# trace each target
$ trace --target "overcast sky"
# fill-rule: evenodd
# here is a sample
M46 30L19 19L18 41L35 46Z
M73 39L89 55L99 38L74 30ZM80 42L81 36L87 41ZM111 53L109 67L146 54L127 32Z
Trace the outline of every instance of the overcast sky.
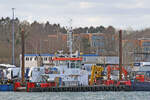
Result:
M134 29L142 29L150 27L150 0L0 0L0 17L5 17L7 16L12 17L12 12L11 7L17 8L15 10L15 16L19 18L21 20L27 20L31 22L35 20L39 21L40 22L44 22L48 21L51 23L59 23L64 26L68 26L68 21L71 17L73 21L72 23L73 27L77 27L82 26L82 27L87 26L101 26L99 25L107 26L112 25L117 28L123 28L125 29L131 27Z

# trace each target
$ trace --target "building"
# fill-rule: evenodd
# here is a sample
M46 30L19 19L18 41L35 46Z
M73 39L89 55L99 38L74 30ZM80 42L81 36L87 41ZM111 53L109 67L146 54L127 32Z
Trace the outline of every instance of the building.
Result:
M83 63L86 64L95 64L108 65L118 65L119 63L119 57L115 56L102 56L95 54L84 54L86 55L81 55L83 58Z
M99 54L104 52L105 46L105 35L102 33L95 33L88 35L90 36L89 39L91 47L96 49L96 54Z
M116 40L116 36L115 35L117 34L113 34L101 33L93 33L88 36L90 36L89 39L91 47L91 48L95 48L96 54L105 55L115 55L113 54L111 53L114 52L115 52L116 48L116 42L115 44Z
M54 55L55 54L25 54L24 61L25 59L25 68L38 67L42 66L43 65L47 65L51 63L51 60ZM20 67L22 65L22 61L21 56L20 54Z
M125 54L130 53L130 55L127 56L131 56L131 53L133 54L133 62L138 62L145 61L143 62L147 61L146 62L150 61L150 38L139 38L135 40L123 40L123 44L124 52L125 52L127 53Z
M146 61L146 62L150 61L150 38L140 38L138 39L139 43L139 47L137 51L136 49L135 57L136 56L138 57L134 60L139 61Z
M101 54L111 51L115 51L115 45L114 47L116 39L116 34L99 33L81 33L79 34L73 34L73 45L75 49L81 51L85 52L86 51L85 48L86 47L88 46L89 49L91 49L89 53L93 52L97 54ZM58 34L48 35L49 41L51 44L51 45L50 49L51 48L55 49L57 45L61 43L62 45L60 46L58 46L64 49L66 48L63 47L66 47L67 41L67 34L60 34L62 33ZM52 45L52 44L54 44L56 45ZM88 44L89 42L89 46ZM57 49L59 48L57 47ZM63 50L65 51L67 50ZM56 49L54 50L55 51Z

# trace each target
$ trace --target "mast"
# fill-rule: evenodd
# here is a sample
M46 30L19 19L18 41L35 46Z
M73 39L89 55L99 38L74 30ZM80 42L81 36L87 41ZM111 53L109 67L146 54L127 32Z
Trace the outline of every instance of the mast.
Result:
M70 19L69 24L70 24L68 29L67 32L67 45L69 49L70 57L72 57L72 44L73 46L72 39L72 19Z
M12 15L13 13L12 22L12 65L16 64L15 63L15 55L14 44L15 46L14 41L14 12L15 8L12 8Z

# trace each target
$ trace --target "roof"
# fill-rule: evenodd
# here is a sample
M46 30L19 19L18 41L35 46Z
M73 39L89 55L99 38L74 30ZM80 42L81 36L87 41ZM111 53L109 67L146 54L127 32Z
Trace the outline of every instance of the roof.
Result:
M100 56L96 54L84 54L82 55L78 55L81 56Z
M25 56L54 56L54 54L25 54Z
M0 64L0 68L8 68L17 67L15 65L5 64Z
M55 54L25 54L25 56L55 56ZM79 56L100 56L96 54L86 54L80 55L79 53Z
M67 57L69 58L61 57L56 57L52 59L55 61L64 61L68 60L73 61L81 61L83 59L81 58L71 58Z

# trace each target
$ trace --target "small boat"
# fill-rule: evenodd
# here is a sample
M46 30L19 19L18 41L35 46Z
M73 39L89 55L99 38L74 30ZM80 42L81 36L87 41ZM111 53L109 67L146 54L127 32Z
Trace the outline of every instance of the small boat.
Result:
M1 82L0 87L0 91L13 91L13 87L14 88L12 83L8 83L11 81L9 80L15 79L15 77L19 75L19 73L20 69L14 65L6 64L0 64L0 84Z

